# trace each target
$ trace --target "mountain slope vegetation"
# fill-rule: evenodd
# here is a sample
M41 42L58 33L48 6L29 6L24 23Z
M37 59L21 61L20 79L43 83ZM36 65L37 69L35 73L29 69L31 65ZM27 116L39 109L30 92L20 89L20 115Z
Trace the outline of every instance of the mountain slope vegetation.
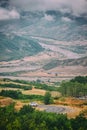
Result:
M7 37L4 35L0 34L0 61L5 60L5 61L10 60L24 58L22 57L34 55L40 52L41 51L43 51L43 49L37 42L32 39L29 39L23 38L19 36L14 36L11 38Z
M87 57L81 57L83 58L73 59L59 60L53 60L44 66L43 69L48 70L52 69L59 66L77 66L75 65L87 66Z

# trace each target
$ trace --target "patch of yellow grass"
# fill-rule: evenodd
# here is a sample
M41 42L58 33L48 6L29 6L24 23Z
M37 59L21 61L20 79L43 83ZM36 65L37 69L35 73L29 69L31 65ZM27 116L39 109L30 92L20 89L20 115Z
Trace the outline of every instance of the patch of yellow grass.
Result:
M70 97L66 97L68 98L62 98L56 101L55 104L66 105L78 107L82 107L83 106L85 102L87 102L86 100L82 100Z
M0 100L0 105L1 107L9 105L13 103L13 100L11 98L1 97Z
M0 100L5 98L6 97L0 96Z
M69 118L74 118L79 115L82 110L82 109L75 107L70 107L74 110L70 112L67 112L68 119Z
M67 112L68 119L69 118L74 118L79 115L82 111L86 111L87 110L87 106L83 104L86 102L87 102L86 100L81 100L69 97L67 98L66 98L59 100L55 101L55 104L60 105L68 106L72 108L73 111L69 112ZM85 115L87 115L86 113Z
M24 105L25 104L20 101L16 101L15 108L16 110L20 110Z
M58 92L54 91L52 91L51 94L52 97L60 97L62 95Z
M28 94L33 95L40 95L44 96L46 92L45 90L37 89L34 88L31 90L22 91L23 94L30 95Z

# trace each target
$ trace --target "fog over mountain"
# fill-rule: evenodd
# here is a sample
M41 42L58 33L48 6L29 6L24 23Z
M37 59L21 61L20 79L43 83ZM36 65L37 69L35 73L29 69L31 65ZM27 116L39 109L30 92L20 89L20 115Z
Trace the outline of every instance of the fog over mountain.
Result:
M9 42L11 41L14 42L15 37L19 37L19 39L23 38L24 36L24 39L30 39L32 38L29 38L33 36L36 37L43 37L48 38L55 39L59 41L83 41L87 40L87 1L85 0L76 0L78 1L72 0L32 0L14 0L16 1L10 0L1 0L0 3L0 30L1 36L0 34L1 40L0 47L1 45L1 44L5 44L6 40ZM2 33L3 35L5 40L2 41ZM34 40L36 39L32 39L33 41Z
M79 64L86 67L87 61L86 63L87 55L87 0L34 0L0 0L0 61L8 61L22 59L29 56L30 57L34 58L35 60L38 58L37 62L32 61L32 63L29 60L28 66L32 64L34 64L33 68L42 69L47 67L47 71L50 68L54 69L52 68L59 66L78 66ZM83 65L80 61L84 61ZM39 60L39 58L44 60ZM77 60L78 64L76 62Z
M41 11L42 10L46 10L44 11L49 10L56 10L61 11L65 13L65 12L69 13L67 12L71 12L72 14L77 16L85 13L87 14L87 1L85 0L72 0L74 1L70 0L32 0L34 1L30 0L24 0L26 1L22 0L14 0L16 1L10 0L11 4L14 6L21 8L25 10L33 10L31 11L37 10Z
M83 13L86 19L87 13L87 0L75 0L77 1L73 0L74 1L70 0L32 0L34 1L30 0L14 0L16 1L12 0L1 0L0 3L1 7L4 7L2 8L6 7L11 8L9 9L14 8L19 10L21 9L23 11L42 11L53 10L62 12L63 14L68 13L69 13L74 16L79 17L79 16L83 16ZM2 11L1 9L0 13Z

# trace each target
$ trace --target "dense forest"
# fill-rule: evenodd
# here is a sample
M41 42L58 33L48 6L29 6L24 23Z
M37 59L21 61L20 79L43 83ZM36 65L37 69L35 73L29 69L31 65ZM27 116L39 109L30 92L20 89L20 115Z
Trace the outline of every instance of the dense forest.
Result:
M87 130L87 120L84 116L80 115L74 119L68 119L67 116L62 114L48 113L44 111L42 112L43 111L38 111L33 108L32 107L28 105L23 107L23 108L20 109L20 111L16 111L14 108L14 104L11 105L6 107L0 108L0 130Z
M73 79L69 81L63 81L60 86L59 90L62 94L64 96L80 97L84 97L82 96L86 97L87 95L87 76L85 77L80 76L76 77Z

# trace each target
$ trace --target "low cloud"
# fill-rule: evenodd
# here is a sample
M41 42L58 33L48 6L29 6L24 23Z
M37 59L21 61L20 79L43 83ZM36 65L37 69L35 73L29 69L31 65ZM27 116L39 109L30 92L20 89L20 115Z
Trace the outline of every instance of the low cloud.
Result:
M48 21L54 21L54 20L53 16L45 14L44 19Z
M67 22L72 22L72 20L70 18L66 17L62 17L62 21Z
M6 20L15 19L19 19L20 18L20 14L14 9L10 10L8 10L4 8L0 8L0 20Z
M45 10L43 11L50 10L58 10L64 12L62 13L67 12L71 12L73 15L78 16L84 14L84 13L87 14L87 0L10 0L11 5L12 5L25 10L29 10L33 11L38 10Z

